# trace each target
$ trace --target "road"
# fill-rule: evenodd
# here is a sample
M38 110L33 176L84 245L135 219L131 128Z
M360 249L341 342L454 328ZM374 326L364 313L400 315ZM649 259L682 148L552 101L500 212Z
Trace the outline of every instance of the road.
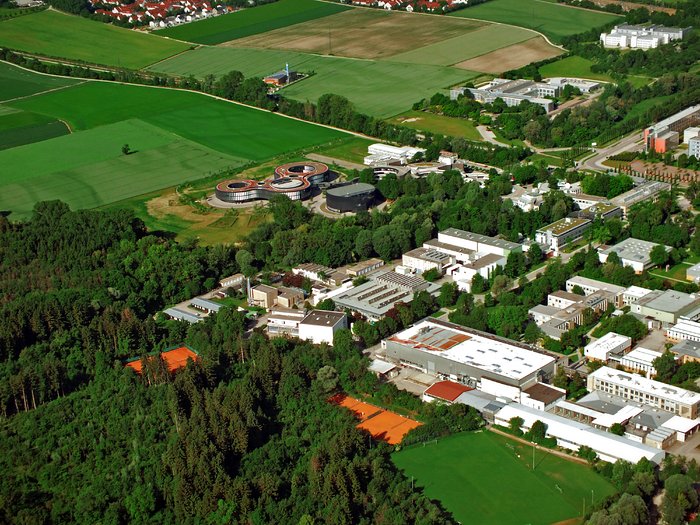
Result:
M607 147L596 149L596 154L580 163L579 168L587 169L597 171L608 171L610 168L601 163L606 160L611 156L624 152L641 148L642 144L642 134L638 131L635 132L623 138L619 141Z

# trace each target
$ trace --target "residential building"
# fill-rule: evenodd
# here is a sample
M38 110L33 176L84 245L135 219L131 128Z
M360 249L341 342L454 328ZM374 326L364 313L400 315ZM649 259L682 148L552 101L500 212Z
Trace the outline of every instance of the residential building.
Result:
M667 27L660 25L637 25L623 24L614 27L610 33L601 33L600 40L606 48L616 48L651 49L683 39L690 34L691 28L683 28Z
M666 334L667 338L672 341L677 342L685 340L690 341L700 342L700 323L685 319L679 319L677 323L667 329Z
M638 347L621 357L620 364L627 369L634 372L641 372L647 375L647 377L655 376L657 372L653 365L653 361L662 355L663 353L642 347Z
M670 247L647 241L632 238L628 238L620 242L613 246L599 248L598 251L600 262L605 263L612 252L617 254L623 266L628 266L633 268L638 275L653 266L650 255L653 249L657 246L663 246L668 253L673 249Z
M632 344L632 338L612 332L608 333L596 340L591 342L584 347L584 356L590 359L604 362L608 361L611 355L618 355L622 354L631 348Z
M659 465L665 456L665 452L615 434L594 428L580 422L567 419L561 416L539 410L516 403L510 403L495 414L495 423L504 426L508 426L513 418L517 417L523 420L521 430L528 431L537 420L545 424L547 436L556 438L558 446L575 451L584 446L591 448L601 459L612 463L620 459L635 463L644 458Z
M603 367L588 375L587 388L591 392L600 390L619 397L637 402L688 418L693 419L698 418L698 407L700 403L700 394L677 387L642 377L638 375L606 367Z
M555 355L517 342L440 320L428 318L382 341L381 346L387 359L445 378L453 380L495 395L510 397L521 389L525 389L554 373L556 360Z
M581 238L585 232L590 228L592 223L590 220L582 218L573 218L567 217L537 230L535 239L537 243L547 247L547 249L557 253L567 244Z
M326 343L332 345L333 343L334 334L339 330L348 328L347 314L341 312L318 310L312 310L299 324L299 338L305 340L309 340L316 344Z

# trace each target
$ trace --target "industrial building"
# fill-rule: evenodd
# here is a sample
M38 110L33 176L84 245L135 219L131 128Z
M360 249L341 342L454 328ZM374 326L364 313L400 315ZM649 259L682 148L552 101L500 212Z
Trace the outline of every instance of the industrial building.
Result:
M281 87L286 85L300 78L300 75L295 71L289 69L289 65L287 64L284 70L279 71L275 73L264 77L263 82L267 84L272 86Z
M368 166L375 166L385 164L397 163L404 165L409 163L419 154L425 153L426 149L405 146L399 147L386 144L376 143L368 146L368 155L364 159L364 164Z
M433 294L439 290L439 285L427 282L421 277L402 275L392 271L372 276L369 281L358 286L350 288L332 298L339 309L347 309L359 313L372 322L380 319L399 302L407 303L413 300L415 292L424 291Z
M644 134L645 147L646 151L654 151L658 153L665 153L678 146L680 141L681 134L688 128L700 125L700 105L695 105L677 113L645 129Z
M591 227L592 223L589 219L566 217L537 230L535 239L537 243L547 247L547 249L557 253L567 244L581 238L585 232Z
M602 391L626 400L630 400L687 418L694 419L698 417L698 408L700 404L700 394L677 387L642 377L638 375L606 367L603 367L588 375L587 386L589 392Z
M628 238L620 242L615 245L598 249L599 258L600 262L605 263L612 252L617 254L623 266L633 267L635 273L639 274L653 266L650 255L653 249L657 246L664 246L660 244L632 238ZM668 246L664 247L667 252L671 252L672 248Z
M556 106L554 101L544 97L557 97L561 86L551 85L547 83L521 79L515 80L496 78L487 84L478 88L471 88L463 87L451 89L451 97L454 101L468 90L476 101L487 104L491 104L497 99L502 99L508 107L518 106L524 101L539 105L548 113L554 110Z
M514 399L519 398L521 391L552 375L555 370L556 358L548 353L514 341L436 319L427 319L382 341L381 345L386 358L395 362L462 383L493 395Z
M215 194L216 198L225 203L241 203L261 199L268 200L276 195L283 195L292 200L302 200L310 196L314 187L327 180L330 173L328 166L319 162L305 162L287 163L276 168L273 178L262 181L250 180L227 180L220 183L216 186Z
M630 349L632 345L632 338L612 332L608 333L596 340L590 343L584 347L584 356L590 359L604 362L608 361L611 355L619 355Z
M573 421L564 417L515 403L510 403L495 414L495 423L504 426L508 426L513 418L519 417L523 420L522 431L528 431L536 421L540 421L546 425L546 436L556 438L558 446L575 451L584 446L591 448L603 461L613 462L622 459L636 464L640 459L644 458L659 465L665 456L665 452L614 434L594 428L577 421Z
M606 48L614 48L651 49L683 39L690 34L691 28L683 28L667 27L660 25L648 25L650 26L622 24L614 27L610 33L601 33L600 40Z
M178 308L168 308L162 312L171 319L180 321L184 321L190 323L195 323L199 322L204 319L198 314L191 313Z
M365 211L369 209L376 201L376 192L375 187L370 184L364 183L354 183L331 188L326 191L326 204L329 210L338 213Z
M665 325L674 324L682 317L696 309L700 306L700 299L697 295L680 292L673 290L657 291L651 292L641 299L631 305L631 312L646 317L657 320Z
M353 277L357 277L369 274L381 268L385 264L383 260L377 258L373 258L355 264L347 267L345 271L348 276Z
M407 252L402 255L402 266L414 269L419 274L432 269L436 270L443 275L446 268L455 262L454 257L449 254L434 249L424 248L417 248Z

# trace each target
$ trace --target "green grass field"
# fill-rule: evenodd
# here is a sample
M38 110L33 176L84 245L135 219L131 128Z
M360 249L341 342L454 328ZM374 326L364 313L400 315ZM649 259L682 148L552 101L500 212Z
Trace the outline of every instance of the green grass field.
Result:
M0 150L40 141L71 133L65 124L50 117L33 113L23 111L0 105Z
M281 28L334 14L351 8L342 5L322 2L315 0L279 0L277 2L218 17L161 30L157 34L186 41L204 44L216 44Z
M144 33L121 28L100 22L51 10L47 10L0 22L0 46L43 55L90 63L137 69L144 67L188 49L187 44Z
M330 145L321 149L318 153L339 159L362 164L364 159L368 154L367 149L369 145L375 143L375 141L358 137L353 137L336 144Z
M394 117L390 122L426 132L463 137L469 140L481 141L482 138L472 121L466 119L449 117L426 112L416 111L410 111Z
M288 62L291 68L301 72L316 72L313 76L283 89L281 93L293 99L316 102L322 94L333 93L344 96L353 102L359 111L379 117L390 117L404 111L416 101L479 75L470 71L448 67L401 63L379 60L363 60L321 56L299 53L257 49L212 47L197 49L165 61L152 68L156 71L178 75L191 74L201 78L208 74L219 76L235 69L241 71L247 76L263 76L279 70Z
M188 92L96 82L89 82L77 86L1 105L0 127L4 119L17 119L14 109L40 115L49 122L57 118L68 122L76 132L69 135L0 151L0 209L13 211L13 217L27 216L36 201L61 198L75 208L90 208L104 205L214 174L224 169L345 138L344 133ZM128 144L135 153L122 155L122 144ZM7 130L19 129L7 123Z
M74 85L80 81L71 79L48 76L30 72L4 62L0 62L0 102L26 96L53 89Z
M393 454L392 460L406 475L415 477L417 485L423 487L428 497L440 500L459 522L486 525L548 525L582 515L584 498L590 506L592 494L596 502L614 493L614 488L603 478L587 467L558 457L541 450L536 451L534 472L532 468L532 448L490 432L455 435L425 446L418 445Z
M185 138L240 159L260 160L289 151L295 151L307 146L324 143L347 135L326 128L282 117L266 111L248 108L195 93L137 86L129 86L107 83L91 82L71 88L11 103L12 107L51 116L68 122L74 130L84 130L105 124L114 123L133 118L138 118ZM129 143L138 150L140 145L134 140Z
M565 77L567 76L612 82L614 81L610 76L604 73L594 73L590 69L594 62L585 58L573 55L544 65L539 68L540 73L544 78L553 77Z
M531 30L514 28L506 30L501 26L495 25L488 25L475 31L468 32L462 35L390 57L390 61L448 66L530 39L536 36Z
M560 4L537 0L491 0L488 2L454 12L451 16L457 16L510 24L539 31L555 42L561 42L562 37L583 32L617 20L622 20L620 16L599 12L575 8Z

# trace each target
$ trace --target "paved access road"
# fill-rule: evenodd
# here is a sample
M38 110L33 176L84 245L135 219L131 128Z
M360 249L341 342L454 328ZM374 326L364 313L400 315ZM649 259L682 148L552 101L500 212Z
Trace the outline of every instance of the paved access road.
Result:
M638 150L642 148L642 134L638 131L634 132L611 145L603 148L598 148L595 155L583 161L579 164L579 168L597 171L608 171L610 168L601 163L606 160L611 156L627 151Z

